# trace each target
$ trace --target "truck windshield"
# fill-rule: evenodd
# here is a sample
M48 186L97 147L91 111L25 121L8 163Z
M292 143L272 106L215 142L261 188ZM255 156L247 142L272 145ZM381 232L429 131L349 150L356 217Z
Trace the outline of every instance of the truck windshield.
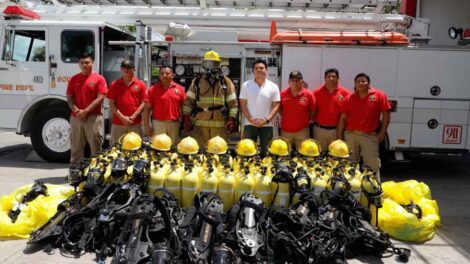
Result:
M15 31L11 30L7 35L9 39L7 39L4 52L4 59L8 58L14 61L33 62L44 62L46 54L45 43L45 31L21 30Z

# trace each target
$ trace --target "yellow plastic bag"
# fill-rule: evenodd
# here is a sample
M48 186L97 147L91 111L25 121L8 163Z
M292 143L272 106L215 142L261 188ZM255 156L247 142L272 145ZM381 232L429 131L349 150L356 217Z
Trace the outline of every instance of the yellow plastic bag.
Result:
M35 230L44 225L56 212L58 204L69 197L74 193L74 189L72 187L48 184L46 184L48 191L48 196L39 195L37 198L27 204L27 206L22 209L15 223L13 223L8 215L9 211L17 204L21 201L22 196L28 192L31 188L32 184L21 187L8 195L0 197L0 237L9 238L28 238L30 233Z
M431 199L431 193L429 187L424 183L411 180L397 183L392 181L382 183L385 200L384 198L383 206L379 211L379 228L398 240L421 242L432 239L433 238L437 227L441 225L441 221L438 206L436 201ZM411 204L415 204L420 208L421 218L418 218L418 213L408 212L404 206Z
M425 183L414 180L409 180L407 181L399 182L389 181L382 183L382 188L384 192L384 196L392 199L400 204L409 204L411 199L414 203L422 198L432 199L430 189Z

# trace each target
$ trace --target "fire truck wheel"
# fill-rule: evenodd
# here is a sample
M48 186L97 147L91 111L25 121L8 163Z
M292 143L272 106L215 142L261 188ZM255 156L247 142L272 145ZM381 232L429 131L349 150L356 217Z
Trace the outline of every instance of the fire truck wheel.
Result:
M39 113L32 126L31 135L31 141L34 149L40 157L49 162L57 162L68 163L70 159L70 126L69 122L70 110L63 108L57 108L53 107L42 111Z

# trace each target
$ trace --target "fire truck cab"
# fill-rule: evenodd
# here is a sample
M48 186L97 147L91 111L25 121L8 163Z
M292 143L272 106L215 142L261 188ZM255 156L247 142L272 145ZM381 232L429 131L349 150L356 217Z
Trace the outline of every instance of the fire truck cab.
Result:
M33 147L38 154L46 160L67 162L70 149L69 126L68 122L70 110L67 104L65 95L68 81L73 75L79 72L78 62L79 54L85 51L94 55L94 70L104 75L108 82L120 75L119 63L129 54L121 47L109 45L109 41L118 40L135 40L135 36L104 22L75 21L77 22L32 20L34 16L31 12L18 7L14 9L5 10L6 20L0 20L0 103L1 107L0 116L0 128L13 131L31 137Z

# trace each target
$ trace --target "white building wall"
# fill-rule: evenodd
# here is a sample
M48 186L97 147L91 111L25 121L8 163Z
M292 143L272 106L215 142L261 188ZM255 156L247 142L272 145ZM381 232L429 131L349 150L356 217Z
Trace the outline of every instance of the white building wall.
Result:
M456 45L457 41L449 38L448 33L448 29L453 26L457 28L470 28L470 0L420 0L420 4L421 6L419 12L421 17L430 19L430 35L432 39L430 44L435 45Z

